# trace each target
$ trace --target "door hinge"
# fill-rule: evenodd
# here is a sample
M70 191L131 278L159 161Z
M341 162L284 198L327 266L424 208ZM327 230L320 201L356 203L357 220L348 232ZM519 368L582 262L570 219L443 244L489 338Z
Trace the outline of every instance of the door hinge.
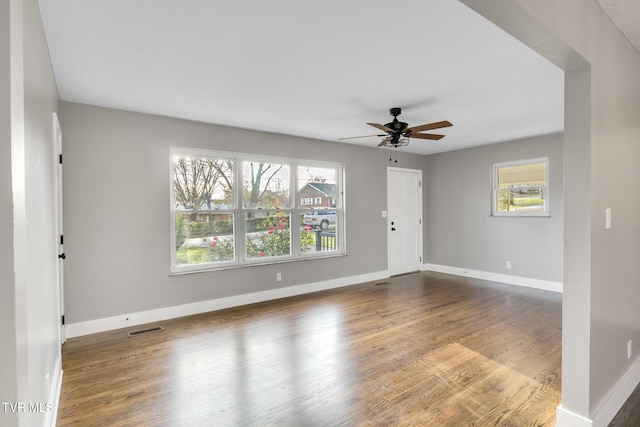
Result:
M63 314L61 317L61 324L64 325L65 325L65 317Z
M62 164L63 163L63 159L62 154L59 154L59 164Z
M62 235L60 235L60 245L63 245L64 243L64 236Z

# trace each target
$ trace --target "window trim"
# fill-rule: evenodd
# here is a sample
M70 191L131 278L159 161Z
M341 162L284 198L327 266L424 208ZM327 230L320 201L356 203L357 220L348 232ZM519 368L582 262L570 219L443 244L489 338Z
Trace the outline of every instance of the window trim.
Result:
M263 155L181 147L171 147L169 162L170 220L170 244L171 256L170 275L175 275L281 263L342 256L346 256L345 197L344 185L345 169L343 163ZM197 264L178 265L175 246L176 238L176 214L191 211L176 208L174 182L174 156L191 156L233 161L233 182L234 206L228 210L212 209L197 209L201 213L219 213L232 215L234 224L235 259L231 261L213 262ZM243 165L244 161L283 164L289 166L289 208L262 209L243 207ZM246 212L258 210L264 212L288 212L290 227L291 254L257 259L248 257L246 247ZM338 226L336 232L338 249L321 253L317 252L301 253L300 248L300 232L294 224L307 211L321 209L336 210ZM308 205L302 205L298 185L298 170L300 166L336 169L336 206L329 208L312 208Z
M497 217L550 217L550 185L549 180L550 162L548 157L539 157L520 160L493 163L491 169L491 215ZM544 211L533 212L525 211L509 211L505 212L497 210L498 193L499 189L498 174L499 169L507 167L530 165L544 163L546 167L545 185L529 187L513 187L516 188L540 188L544 190L545 195L544 202Z

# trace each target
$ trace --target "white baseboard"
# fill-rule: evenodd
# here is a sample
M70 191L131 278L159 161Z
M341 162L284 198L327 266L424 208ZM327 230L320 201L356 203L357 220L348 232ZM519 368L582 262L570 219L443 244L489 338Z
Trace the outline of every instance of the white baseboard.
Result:
M61 352L56 361L52 379L50 383L49 398L52 408L52 410L47 412L44 425L50 427L55 427L56 425L62 386L63 370L62 371Z
M592 411L593 427L608 426L609 424L640 382L640 358L637 358L625 374L611 389L600 404Z
M557 407L556 414L556 427L594 427L593 421L565 409L561 405Z
M444 273L461 276L469 277L508 284L521 286L557 292L562 292L563 286L562 282L558 282L535 279L489 272L475 270L427 263L423 265L422 271L431 271Z
M70 338L155 322L229 308L304 294L389 278L388 270L366 274L276 289L251 293L175 306L93 320L64 325L66 338Z

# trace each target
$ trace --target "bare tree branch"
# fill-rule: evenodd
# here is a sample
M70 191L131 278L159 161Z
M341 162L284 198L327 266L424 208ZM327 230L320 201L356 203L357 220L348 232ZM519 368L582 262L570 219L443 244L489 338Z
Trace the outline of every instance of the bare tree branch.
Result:
M247 208L255 208L263 198L269 188L271 181L275 176L285 165L266 164L262 163L258 164L257 172L254 167L254 163L251 163L251 177L249 199ZM261 185L264 177L271 169L271 173L268 176L264 186ZM260 190L262 186L263 190L261 192Z
M208 209L212 209L212 199L217 190L221 190L225 193L230 193L231 180L230 176L232 172L233 162L224 160L218 160L201 158L181 157L174 164L174 183L176 203L186 209L200 209L205 205Z

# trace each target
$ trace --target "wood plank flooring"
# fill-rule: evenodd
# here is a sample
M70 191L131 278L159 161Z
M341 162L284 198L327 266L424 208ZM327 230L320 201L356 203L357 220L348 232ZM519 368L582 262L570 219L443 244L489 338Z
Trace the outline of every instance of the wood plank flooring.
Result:
M129 330L119 330L68 340L63 349L64 376L57 426L366 426L383 425L420 426L554 426L556 406L560 403L561 358L561 294L429 272L421 272L354 286L162 322L163 331L128 337Z
M634 390L610 423L608 427L635 427L640 426L640 383Z

